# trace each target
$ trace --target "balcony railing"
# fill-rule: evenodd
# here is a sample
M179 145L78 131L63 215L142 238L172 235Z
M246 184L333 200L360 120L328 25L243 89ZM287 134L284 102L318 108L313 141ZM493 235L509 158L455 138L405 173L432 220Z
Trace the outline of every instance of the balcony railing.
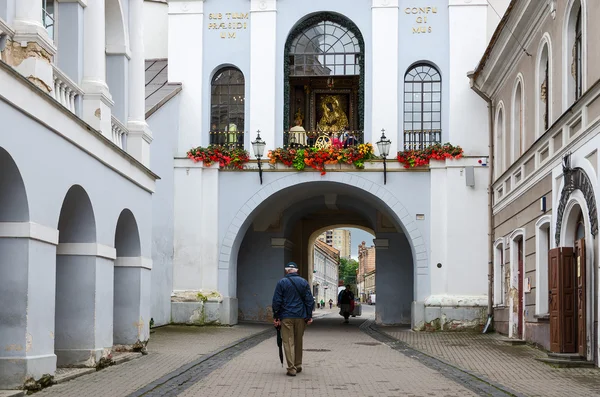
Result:
M441 130L404 130L404 150L422 150L432 145L436 144L441 143Z
M331 145L337 145L340 147L346 147L355 146L364 142L364 135L363 131L347 131L338 134L334 133L326 133L314 131L286 131L284 134L284 147L294 148L295 147L321 147Z
M128 129L116 118L112 115L111 126L112 135L111 139L113 143L114 143L122 149L126 151L126 142L128 133Z
M52 92L53 97L70 111L76 115L78 112L78 106L80 98L83 95L83 91L74 82L55 66L53 65L54 84L54 88Z
M236 131L232 132L224 131L210 131L209 134L210 139L209 141L210 145L217 146L232 148L244 149L244 131Z

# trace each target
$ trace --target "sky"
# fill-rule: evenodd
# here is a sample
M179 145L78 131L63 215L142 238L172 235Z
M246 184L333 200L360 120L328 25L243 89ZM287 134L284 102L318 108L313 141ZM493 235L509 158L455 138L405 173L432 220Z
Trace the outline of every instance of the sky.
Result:
M346 228L351 231L351 258L358 260L358 245L365 241L367 246L368 247L372 246L374 237L370 234L360 229L352 228Z

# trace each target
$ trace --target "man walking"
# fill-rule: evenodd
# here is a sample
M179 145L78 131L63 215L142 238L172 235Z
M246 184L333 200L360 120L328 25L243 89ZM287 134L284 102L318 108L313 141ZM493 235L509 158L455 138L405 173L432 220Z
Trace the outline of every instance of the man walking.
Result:
M306 326L312 324L312 312L314 308L314 299L310 291L310 287L307 281L297 274L298 270L296 263L290 262L285 267L286 276L277 283L273 297L272 306L275 327L281 327L282 339L284 349L287 363L287 376L294 376L302 371L303 334Z
M354 296L351 290L351 285L346 285L345 289L340 292L338 296L338 301L340 305L340 313L344 318L344 323L349 323L348 319L353 312Z

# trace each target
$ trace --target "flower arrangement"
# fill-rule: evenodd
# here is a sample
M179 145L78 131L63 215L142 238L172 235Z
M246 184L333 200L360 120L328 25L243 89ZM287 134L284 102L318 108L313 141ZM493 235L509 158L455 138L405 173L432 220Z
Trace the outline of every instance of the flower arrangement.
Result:
M187 157L196 162L202 161L206 166L210 166L214 163L219 163L220 168L230 167L231 166L239 169L243 169L244 164L249 162L249 154L246 150L237 148L231 148L216 146L210 146L206 148L202 147L193 148L187 152Z
M269 162L273 164L280 162L289 167L293 167L299 171L303 170L308 166L318 171L323 175L326 173L325 168L325 164L352 164L359 169L364 168L364 162L375 158L373 147L371 143L367 143L347 148L337 148L333 147L325 148L314 148L288 149L278 148L268 152Z
M431 160L460 159L463 155L463 149L459 146L454 146L448 143L442 144L436 144L421 150L410 150L398 152L397 159L400 163L404 164L404 168L408 168L429 165L430 161Z

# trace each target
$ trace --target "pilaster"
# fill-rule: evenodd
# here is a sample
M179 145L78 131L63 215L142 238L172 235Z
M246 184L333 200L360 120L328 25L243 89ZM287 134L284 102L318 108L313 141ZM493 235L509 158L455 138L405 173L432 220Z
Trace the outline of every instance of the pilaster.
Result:
M169 3L169 17L168 54L169 64L168 81L182 83L185 88L181 93L182 97L179 116L179 135L177 152L178 156L184 156L189 149L196 146L208 144L208 123L203 123L203 44L204 22L204 0L173 0ZM195 46L190 47L191 40Z
M111 109L114 104L111 97L106 81L106 64L105 15L105 1L91 1L84 11L84 53L83 76L81 87L84 91L82 118L95 129L110 139L112 134L111 127Z
M379 140L381 130L386 129L386 136L393 142L389 153L394 155L398 149L402 139L398 126L398 105L399 101L398 92L398 71L399 47L398 43L399 37L399 21L398 0L372 0L372 25L373 29L372 46L372 76L373 81L372 88L372 137L374 141Z
M250 13L250 52L251 56L250 63L250 127L251 141L256 140L256 131L261 130L261 137L266 143L265 154L269 150L275 148L277 134L283 133L280 126L276 126L276 83L277 47L276 38L277 15L276 0L251 0Z

